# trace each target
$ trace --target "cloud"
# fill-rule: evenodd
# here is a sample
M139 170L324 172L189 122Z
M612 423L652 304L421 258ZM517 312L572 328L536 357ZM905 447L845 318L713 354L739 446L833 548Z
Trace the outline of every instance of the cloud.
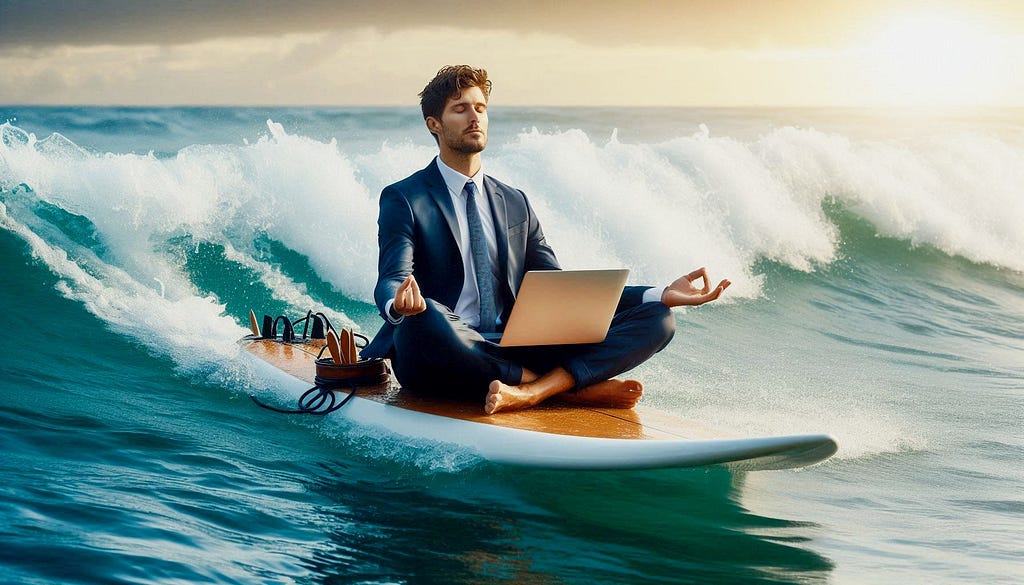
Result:
M343 32L298 33L257 37L218 38L177 45L104 45L85 47L58 46L0 54L0 71L4 71L5 84L0 84L0 103L211 105L331 105L408 106L416 103L416 95L440 65L462 61L472 53L474 63L487 67L495 83L494 101L502 105L732 105L812 103L828 98L827 65L834 53L789 51L758 58L745 51L661 46L589 46L564 36L536 33L490 32L484 45L470 37L460 37L455 28L429 27L385 33L370 27ZM796 71L818 81L817 86L782 82Z
M496 102L507 105L875 105L892 101L893 83L879 80L880 64L894 61L889 54L866 54L854 21L891 4L876 0L779 0L603 1L558 3L535 0L514 3L444 2L424 6L411 0L271 2L234 0L177 2L110 0L75 2L0 0L0 104L236 105L410 105L431 74L444 64L466 62L487 68L496 82ZM970 103L1014 103L1022 88L1004 83ZM888 76L911 79L901 68Z
M716 48L817 46L833 44L850 22L874 13L888 3L878 0L851 2L844 0L607 0L522 0L517 2L389 0L306 0L287 2L272 0L195 0L187 2L155 2L132 0L92 0L88 2L68 2L64 0L0 0L0 47L71 45L185 44L216 38L354 30L371 27L383 33L432 27L450 27L485 44L491 31L561 35L589 44L616 45L641 43Z

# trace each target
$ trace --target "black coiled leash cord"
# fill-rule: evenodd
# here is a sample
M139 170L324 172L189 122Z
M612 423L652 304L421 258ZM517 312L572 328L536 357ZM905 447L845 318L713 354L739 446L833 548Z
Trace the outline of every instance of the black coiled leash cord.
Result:
M302 414L325 415L339 410L355 397L360 386L379 386L384 383L388 383L390 378L383 360L379 359L362 360L357 364L342 365L333 363L331 359L322 357L327 346L323 346L320 350L315 363L317 374L314 378L314 386L310 388L299 397L297 409L283 409L262 402L253 394L249 395L252 401L260 407L283 414ZM295 325L282 316L277 319L284 319L286 332L281 342L288 343L294 339L294 334L289 335ZM265 320L265 332L268 328L271 332L268 338L274 340L277 321L269 322L269 315ZM307 322L315 317L323 318L330 330L329 320L321 314L313 315L311 311L303 320ZM348 394L341 398L336 393L340 390L347 390ZM368 341L365 336L355 334L359 338ZM303 340L306 333L304 329Z
M322 385L322 380L316 377L315 381L317 385L307 390L299 397L297 409L281 409L259 401L253 393L249 395L252 401L260 407L276 412L286 414L301 414L324 415L334 412L346 405L350 400L356 396L357 380L350 381L344 384L328 385ZM345 397L339 400L335 391L343 388L348 388L349 392Z

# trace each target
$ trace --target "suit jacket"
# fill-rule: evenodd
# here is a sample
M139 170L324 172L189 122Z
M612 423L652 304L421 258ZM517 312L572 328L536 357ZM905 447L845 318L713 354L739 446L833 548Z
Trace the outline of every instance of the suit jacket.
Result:
M455 307L463 288L464 272L457 238L458 224L450 194L435 160L424 169L384 189L380 197L378 225L378 278L374 293L375 302L385 322L374 338L361 353L365 357L392 357L394 325L384 315L386 304L395 297L396 290L409 274L414 275L423 295L448 307ZM498 273L503 275L497 293L501 295L502 321L506 323L526 271L561 269L554 253L546 241L539 221L524 193L485 175L484 184L494 223L497 243ZM644 287L628 287L622 301L628 305L639 304Z

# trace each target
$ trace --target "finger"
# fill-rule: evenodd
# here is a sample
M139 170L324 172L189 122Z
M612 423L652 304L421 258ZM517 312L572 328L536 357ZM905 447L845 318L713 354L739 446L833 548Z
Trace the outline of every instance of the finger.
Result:
M397 287L395 295L396 300L405 290L409 288L411 275L410 275Z
M409 308L415 313L421 313L427 310L427 299L423 298L424 295L414 294L412 299L409 304Z
M730 286L731 282L727 280L723 280L713 291L706 295L706 299L702 302L708 302L712 301L717 300L728 286Z
M396 311L402 312L401 311L405 305L403 301L409 288L411 285L411 281L412 275L408 275L397 288L395 292L394 303L393 305Z
M701 294L708 294L710 291L709 278L705 267L702 267L696 271L690 274L695 276L691 279L691 283L696 280L701 280L702 285L699 290Z
M414 277L410 276L409 299L409 305L411 309L415 310L415 312L422 312L426 307L424 298L419 288L418 283Z
M687 279L691 284L697 280L702 280L702 285L699 290L702 294L706 294L710 291L709 285L709 281L705 267L701 267L687 275Z
M395 307L399 313L405 314L411 303L411 292L408 287L405 287L396 294Z

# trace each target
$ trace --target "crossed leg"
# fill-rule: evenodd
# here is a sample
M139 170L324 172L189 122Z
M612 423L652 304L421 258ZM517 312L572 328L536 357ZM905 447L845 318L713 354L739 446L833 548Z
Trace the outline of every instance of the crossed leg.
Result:
M641 398L644 386L638 381L613 377L641 363L668 344L674 332L674 320L668 307L660 303L646 303L620 312L614 317L607 339L599 344L575 346L549 346L534 348L529 357L511 353L489 342L467 326L446 307L428 299L426 311L408 318L396 329L394 339L397 359L393 361L396 375L403 386L413 390L452 397L469 398L487 388L483 409L489 414L533 406L553 397L572 403L599 407L632 408ZM521 363L546 373L540 377ZM444 392L445 388L457 389L452 393Z

